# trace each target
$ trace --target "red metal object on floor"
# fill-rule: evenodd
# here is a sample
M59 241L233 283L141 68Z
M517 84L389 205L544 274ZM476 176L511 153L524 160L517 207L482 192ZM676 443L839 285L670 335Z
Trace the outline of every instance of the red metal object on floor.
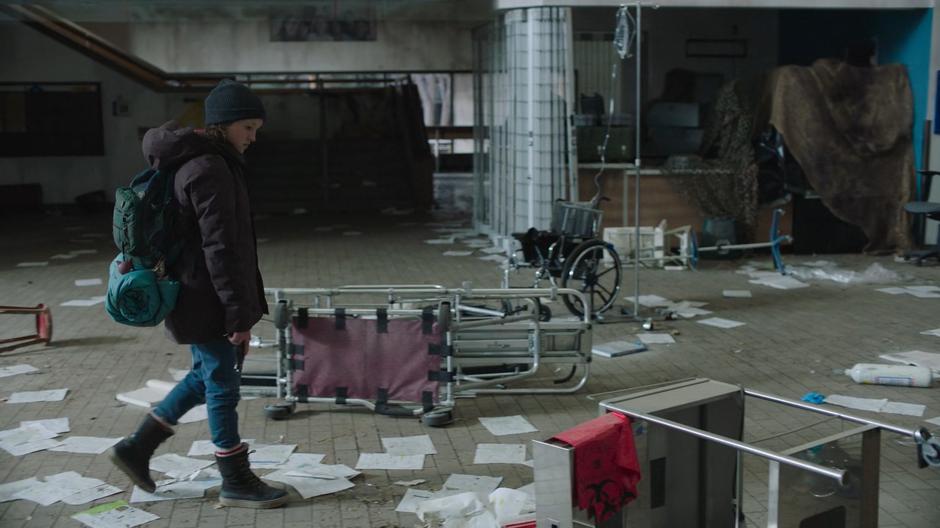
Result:
M37 333L18 337L0 339L0 353L7 352L31 344L41 343L48 345L51 341L53 328L52 317L50 309L42 303L34 307L0 306L0 314L12 314L27 315L31 314L35 316L35 329Z

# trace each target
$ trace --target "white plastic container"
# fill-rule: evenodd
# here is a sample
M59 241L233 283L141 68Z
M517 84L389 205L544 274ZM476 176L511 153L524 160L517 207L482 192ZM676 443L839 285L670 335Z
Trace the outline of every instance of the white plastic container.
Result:
M929 387L933 379L933 374L930 368L907 365L895 365L859 363L843 372L857 383L866 384L874 384L917 387Z

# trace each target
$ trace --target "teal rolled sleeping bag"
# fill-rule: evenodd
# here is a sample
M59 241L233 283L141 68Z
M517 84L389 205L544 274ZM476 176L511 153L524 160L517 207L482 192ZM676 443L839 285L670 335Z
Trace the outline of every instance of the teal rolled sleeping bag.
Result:
M152 269L135 266L132 270L122 274L119 270L119 264L125 260L124 254L118 254L110 265L107 295L105 301L105 309L113 320L121 324L144 327L155 326L162 322L175 305L180 287L179 282L165 278L160 279Z

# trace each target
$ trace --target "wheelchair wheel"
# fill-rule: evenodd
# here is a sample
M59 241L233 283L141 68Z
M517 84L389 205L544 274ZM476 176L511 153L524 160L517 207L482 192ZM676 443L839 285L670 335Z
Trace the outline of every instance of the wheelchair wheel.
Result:
M598 239L592 239L584 242L573 250L565 262L561 278L561 287L582 291L590 300L592 317L609 310L614 304L621 287L621 262L613 246ZM562 299L567 308L574 314L580 317L584 315L585 309L580 299L576 297L563 295ZM603 263L606 256L610 265Z

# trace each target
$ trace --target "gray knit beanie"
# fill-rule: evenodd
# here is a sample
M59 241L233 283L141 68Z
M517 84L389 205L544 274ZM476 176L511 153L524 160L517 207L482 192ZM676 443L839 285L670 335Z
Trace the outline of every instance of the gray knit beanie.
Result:
M243 84L224 78L209 94L205 100L205 125L228 123L244 119L258 118L264 120L266 116L265 110L259 97Z

